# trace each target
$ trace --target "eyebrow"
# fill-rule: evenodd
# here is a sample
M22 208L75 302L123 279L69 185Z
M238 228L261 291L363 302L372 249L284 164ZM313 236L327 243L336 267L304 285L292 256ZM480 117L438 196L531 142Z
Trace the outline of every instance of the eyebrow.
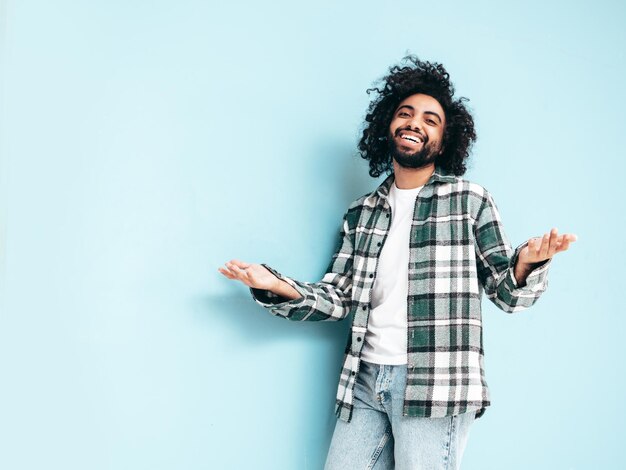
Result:
M436 116L439 120L440 123L443 122L441 117L436 112L432 111L424 111L424 114L430 114ZM399 107L396 112L403 108L408 108L413 111L415 111L414 107L413 107L409 105L403 105Z

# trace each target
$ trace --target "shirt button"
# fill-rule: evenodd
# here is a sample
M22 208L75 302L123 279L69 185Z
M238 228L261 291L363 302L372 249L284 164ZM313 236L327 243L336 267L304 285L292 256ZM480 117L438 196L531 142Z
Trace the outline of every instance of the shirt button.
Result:
M362 340L362 338L361 337L357 337L357 342L361 342Z
M379 242L378 241L377 246L381 246L382 244L383 243Z
M353 370L351 373L352 376L355 376L356 374L355 370L354 372Z
M362 309L365 310L367 309L367 306L363 306Z
M390 217L388 213L386 214L386 218L389 218Z
M372 274L370 274L369 277L372 278L375 276Z

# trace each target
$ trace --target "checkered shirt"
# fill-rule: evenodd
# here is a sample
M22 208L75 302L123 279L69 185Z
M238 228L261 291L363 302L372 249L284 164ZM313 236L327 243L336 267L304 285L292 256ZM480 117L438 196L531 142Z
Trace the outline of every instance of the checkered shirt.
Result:
M508 313L518 312L532 306L548 286L547 274L551 259L539 264L529 275L521 288L514 277L515 261L526 242L513 250L503 229L500 216L492 196L484 187L448 173L437 167L418 195L415 204L409 244L408 290L407 373L403 410L404 416L443 417L474 411L479 418L490 404L489 390L485 379L481 308L482 293L500 309ZM321 281L313 283L292 279L263 264L269 270L301 294L300 299L288 300L269 291L250 288L253 299L273 314L290 320L325 321L341 320L352 314L352 327L348 338L341 369L335 407L337 417L349 422L352 416L354 388L370 312L372 287L376 279L377 261L389 230L392 216L388 195L395 176L391 173L374 192L364 195L351 204L344 215L337 248Z

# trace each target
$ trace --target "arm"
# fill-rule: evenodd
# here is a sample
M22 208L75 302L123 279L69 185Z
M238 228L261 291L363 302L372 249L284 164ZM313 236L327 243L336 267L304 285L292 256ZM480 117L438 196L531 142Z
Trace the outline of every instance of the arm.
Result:
M302 282L283 275L265 264L261 264L281 281L273 291L250 288L254 300L262 306L269 309L272 314L293 320L323 321L328 320L341 320L349 314L351 303L353 240L354 233L350 233L348 221L349 210L344 216L338 245L324 276L320 282L314 283Z
M354 235L349 226L348 218L352 212L349 208L344 217L337 247L322 279L316 283L301 282L283 275L265 264L261 264L281 281L274 290L266 290L249 288L254 300L260 305L269 309L272 314L292 320L307 321L327 321L340 320L347 317L351 309L352 278Z
M483 286L487 298L503 311L511 313L523 310L533 305L547 288L548 284L547 274L551 259L547 259L539 263L533 264L517 264L520 254L527 246L529 242L524 242L513 251L503 228L499 213L491 195L485 190L484 200L478 214L474 232L476 244L477 267L479 280ZM519 284L515 274L519 277Z

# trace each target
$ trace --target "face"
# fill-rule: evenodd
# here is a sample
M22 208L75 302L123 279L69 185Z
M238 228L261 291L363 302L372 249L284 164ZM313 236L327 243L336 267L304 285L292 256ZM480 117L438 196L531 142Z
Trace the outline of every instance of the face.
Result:
M436 158L442 151L442 143L445 124L445 115L442 107L436 99L428 95L418 93L410 96L400 102L393 115L389 128L388 136L389 150L393 158L401 167L410 168L420 168L434 163Z

